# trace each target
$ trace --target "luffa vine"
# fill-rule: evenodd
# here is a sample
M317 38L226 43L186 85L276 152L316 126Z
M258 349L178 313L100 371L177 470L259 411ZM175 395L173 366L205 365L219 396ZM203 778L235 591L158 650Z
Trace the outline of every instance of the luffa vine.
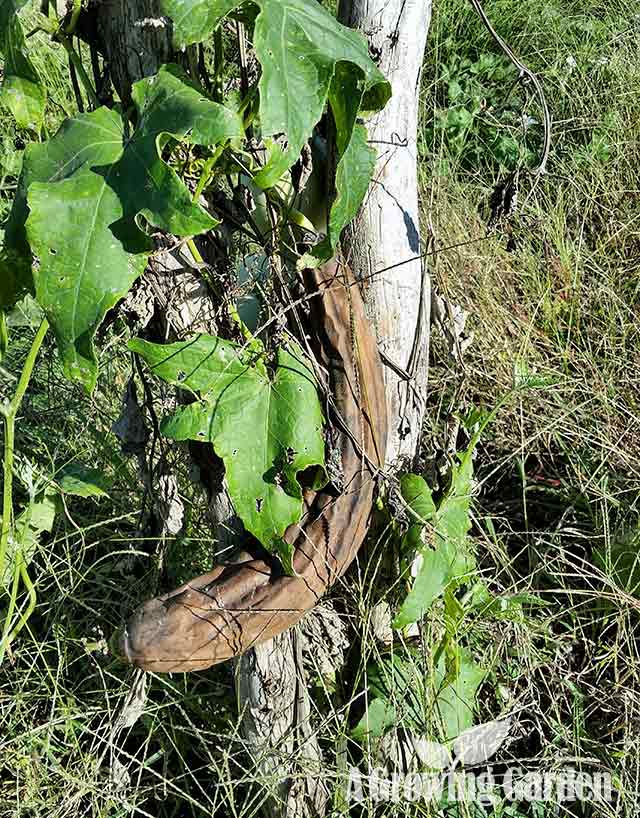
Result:
M97 107L64 120L56 134L27 148L0 255L0 335L4 349L8 342L5 317L25 295L34 296L45 316L38 344L50 324L66 377L83 385L89 393L96 387L100 367L93 340L107 312L120 302L143 272L156 247L151 233L161 231L192 244L192 238L216 227L220 219L203 195L231 176L264 193L276 236L293 220L308 225L292 208L289 173L319 121L329 111L335 135L337 166L326 235L316 235L310 251L316 263L331 257L343 227L355 216L369 184L375 158L360 117L383 107L391 89L370 57L363 36L341 26L317 0L260 0L256 4L222 0L162 0L161 9L172 22L176 61L133 85L131 106ZM315 465L317 488L324 480L323 418L312 369L301 347L291 340L269 349L257 338L240 345L211 336L199 336L169 347L137 340L130 342L160 377L193 392L196 401L165 422L162 431L173 438L211 441L224 462L231 499L246 528L289 566L292 552L281 536L301 516L303 502L298 472ZM46 91L33 66L19 16L24 0L0 0L0 49L6 61L0 99L10 107L18 126L40 134L45 117ZM27 570L30 557L12 498L15 401L5 403L5 463L0 576L14 603L19 582L31 597L34 591ZM243 22L259 66L256 80L238 93L221 96L223 28L235 18ZM67 35L75 26L82 6L76 2L63 19L42 16L41 28L73 52L72 63L82 66ZM214 39L215 47L213 94L206 93L190 47ZM200 159L197 183L186 184L181 157L198 148ZM259 438L248 440L236 412L240 404L250 415ZM14 622L11 606L5 622L3 646L24 621ZM51 489L44 487L32 502L41 502ZM23 377L25 390L36 357ZM95 101L94 88L86 96Z

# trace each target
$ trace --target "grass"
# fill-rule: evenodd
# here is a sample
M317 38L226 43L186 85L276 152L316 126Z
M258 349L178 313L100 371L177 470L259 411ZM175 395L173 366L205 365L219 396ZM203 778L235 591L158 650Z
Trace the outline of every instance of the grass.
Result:
M640 121L637 101L630 92L640 78L635 49L637 35L626 5L570 3L496 2L486 8L502 36L542 79L553 116L553 149L544 178L520 177L519 206L513 216L487 231L487 202L493 188L514 166L494 148L504 134L518 143L519 156L533 167L541 139L536 101L519 96L531 124L525 134L490 77L482 80L490 107L477 114L465 134L426 127L424 150L425 209L440 247L467 244L438 254L433 272L437 291L468 311L474 339L465 356L464 370L451 365L436 336L428 438L431 450L444 449L443 433L453 416L479 404L490 406L511 387L515 371L536 377L538 385L501 412L477 454L476 544L488 583L507 594L525 590L545 601L541 609L523 607L511 621L502 621L499 637L483 619L469 623L467 638L483 651L492 668L484 720L515 707L527 721L526 734L509 752L549 763L561 756L596 758L619 775L620 797L610 814L632 814L638 785L638 585L634 567L638 541L639 451L637 392L638 223L633 201L639 187L638 152ZM425 76L426 121L442 116L438 100L452 101L443 89L442 56L464 73L463 59L474 65L496 49L465 3L451 2L436 10L431 37L433 56ZM468 94L460 103L471 109Z
M453 442L459 451L469 442L463 419L473 407L492 408L517 377L530 379L530 388L512 397L486 432L476 454L472 539L481 583L497 604L487 605L469 595L434 605L419 634L393 645L421 682L410 718L434 742L444 738L436 707L438 672L433 647L441 642L467 651L486 672L474 706L476 724L514 715L511 735L495 757L497 768L523 758L531 768L553 769L569 758L577 768L612 770L619 794L612 806L566 805L557 814L635 816L640 774L640 664L638 653L640 509L640 415L638 403L640 116L639 7L616 0L606 4L555 0L491 0L485 7L499 33L542 79L553 118L553 146L547 174L537 180L521 170L516 213L488 229L490 193L519 166L534 167L541 142L539 109L464 0L436 3L425 66L420 142L424 219L439 249L431 267L437 292L469 313L467 327L474 335L461 366L453 362L437 329L433 329L431 390L424 439L426 474L436 488ZM20 460L48 473L73 459L101 469L109 479L109 498L72 498L31 566L38 590L38 609L0 672L0 816L151 816L254 815L259 804L255 770L239 739L232 675L226 667L199 674L150 679L144 714L136 720L130 690L140 679L115 660L106 642L137 602L155 591L165 553L206 541L208 530L197 496L181 471L189 522L186 543L158 539L137 479L136 461L118 454L111 430L129 372L129 361L116 344L117 324L103 351L100 387L90 399L64 381L51 344L44 351L18 425ZM373 675L391 651L372 635L384 601L398 601L393 561L399 534L388 519L336 594L348 616L350 648L335 681L313 676L318 732L329 776L342 772L339 749L347 744L352 762L376 761L374 744L361 749L347 737L372 694ZM60 54L43 40L35 55L54 88L46 120L49 133L75 105ZM28 139L3 118L2 214L6 214L20 146ZM6 370L17 372L30 340L30 326L17 327ZM498 801L489 815L551 815L548 807ZM379 814L428 815L434 809L403 804L378 807ZM389 694L404 708L412 686L398 680ZM446 815L478 815L473 805L442 804ZM172 468L182 469L178 451L166 449Z

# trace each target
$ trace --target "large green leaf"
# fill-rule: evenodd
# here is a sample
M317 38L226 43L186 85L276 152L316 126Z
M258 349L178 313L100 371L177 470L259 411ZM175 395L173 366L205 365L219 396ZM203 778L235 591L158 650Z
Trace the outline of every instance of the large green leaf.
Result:
M125 250L122 233L115 237L112 232L112 225L124 216L119 199L101 177L90 172L57 183L52 191L50 185L34 183L29 190L29 202L32 212L26 224L31 245L40 258L40 264L34 271L37 300L46 313L54 332L66 376L79 381L91 391L97 378L97 364L92 338L108 310L124 296L138 276L142 274L151 246L140 231L133 231Z
M6 227L3 253L4 265L12 276L10 285L0 291L0 308L9 308L27 292L33 292L34 288L31 267L31 254L25 226L29 211L27 203L27 193L33 182L54 183L84 173L90 174L92 166L117 161L122 152L122 123L118 114L105 108L101 108L90 114L82 114L64 121L55 136L46 142L40 144L32 143L26 148L16 194ZM55 228L65 229L60 219L55 218Z
M177 235L193 235L213 227L217 222L196 203L173 169L159 157L162 145L170 136L189 139L196 144L219 144L242 136L241 118L223 106L206 99L200 91L191 85L176 66L166 66L155 76L136 82L132 95L138 114L138 126L130 136L119 114L104 108L66 120L57 134L45 144L31 145L26 154L20 182L5 236L5 262L14 273L13 293L3 294L4 305L32 287L54 330L67 376L83 383L90 391L98 375L92 336L106 313L123 296L143 270L153 243L139 226L140 215L155 226ZM29 266L31 249L39 258L31 283Z
M290 566L291 548L281 539L286 528L300 519L302 511L302 491L298 476L301 471L324 463L323 421L315 378L299 346L292 341L280 348L272 372L267 366L260 342L253 342L253 351L212 336L201 335L187 341L162 346L134 338L129 347L143 356L155 374L167 381L198 394L201 399L182 408L162 423L162 432L173 439L210 441L224 462L227 485L235 509L247 529L269 549L278 553L286 567ZM317 488L322 483L320 478L313 485Z
M322 115L337 64L344 63L343 73L355 71L361 84L360 92L357 102L369 110L378 110L384 106L391 93L390 87L369 56L366 41L360 33L344 27L316 0L255 0L261 11L256 20L253 44L262 69L259 85L260 95L260 118L263 137L285 134L287 142L286 149L273 144L269 160L254 181L263 188L271 187L296 160L302 147ZM162 0L161 5L165 13L173 18L175 43L180 46L207 38L223 16L241 3L204 0ZM204 26L198 30L194 20L199 21Z
M363 95L369 93L374 110L383 107L390 95L390 87L369 56L367 44L362 35L343 26L316 0L260 0L261 13L255 22L254 45L263 70L260 81L261 121L263 134L286 134L287 150L276 148L266 166L256 178L256 184L269 188L297 158L303 145L322 115L337 62L350 63L353 70L362 73Z
M0 0L0 51L5 57L2 86L0 88L0 101L9 108L19 127L39 131L42 125L46 99L46 95L33 65L25 53L25 40L18 14L19 9L24 5L25 0Z
M403 541L404 550L415 556L413 564L415 579L393 623L395 628L401 628L419 620L429 608L435 599L441 596L450 583L462 581L473 569L476 563L467 543L467 534L470 527L469 510L473 470L470 452L465 452L459 464L453 468L451 486L436 511L429 487L423 479L416 475L408 475L401 481L401 491L406 502L419 518L425 522L432 521L431 533L420 521L411 524Z

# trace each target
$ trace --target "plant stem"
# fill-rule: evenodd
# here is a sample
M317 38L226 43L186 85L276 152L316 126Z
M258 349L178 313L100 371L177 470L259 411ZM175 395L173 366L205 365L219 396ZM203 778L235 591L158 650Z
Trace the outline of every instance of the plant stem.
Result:
M93 108L95 109L99 107L99 102L95 91L82 63L81 59L73 47L70 38L59 32L57 39L63 46L67 52L70 60L76 71L79 79L84 87Z
M39 326L24 364L17 387L10 405L10 409L14 414L14 419L17 414L30 381L38 354L49 327L49 323L46 317L42 319Z
M4 416L4 449L3 472L4 481L3 486L3 497L2 528L0 534L0 581L3 577L10 530L12 526L12 484L15 424L15 417Z
M197 203L199 200L200 196L210 180L211 172L224 150L224 145L219 145L211 156L205 161L202 172L195 191L193 195L193 201Z
M70 21L68 25L65 30L67 34L72 35L75 31L76 25L82 9L82 4L81 0L73 0L73 6Z
M204 263L201 255L199 251L194 242L193 238L187 238L186 244L191 253L196 264L202 264Z
M0 645L0 665L4 657L4 653L9 642L9 634L11 623L16 605L20 572L19 564L22 564L22 555L18 553L12 579L9 603L8 609L5 618Z
M28 606L22 614L18 623L11 631L7 640L7 644L10 644L28 620L35 609L37 596L33 583L28 573L28 568L22 551L18 558L19 573L24 587L27 593L29 600ZM0 645L0 664L1 664L6 644Z
M212 99L220 104L223 100L224 93L223 84L224 58L224 51L223 34L220 24L215 30L213 35L214 47L214 73L212 85Z
M15 421L25 393L30 381L39 350L49 327L48 319L43 318L35 336L25 362L12 399L2 409L4 424L3 496L2 515L2 528L0 534L0 582L4 575L6 557L10 532L12 527L13 510L12 495L14 453L15 433Z
M193 45L188 46L186 51L190 74L193 81L197 83L199 78L198 61L197 50L197 46Z

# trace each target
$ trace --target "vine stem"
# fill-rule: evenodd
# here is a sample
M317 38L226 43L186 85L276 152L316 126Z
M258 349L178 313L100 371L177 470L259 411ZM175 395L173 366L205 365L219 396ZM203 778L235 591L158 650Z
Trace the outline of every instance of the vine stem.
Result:
M222 103L224 95L223 82L224 60L224 48L222 27L219 25L214 32L214 74L212 86L212 96L215 102Z
M16 605L20 575L20 571L18 567L13 573L8 610L5 617L0 644L0 664L2 663L7 645L9 644L9 633L14 612ZM21 565L23 561L22 554L18 553L17 558L17 562Z
M4 423L3 499L2 508L2 526L0 534L0 582L4 576L6 559L13 518L13 474L15 435L15 424L18 413L32 375L37 357L49 327L48 319L43 318L37 331L26 359L12 399L0 408ZM11 595L13 601L5 625L0 653L0 663L4 653L6 638L6 631L9 625L13 611L17 589L17 576L21 575L30 596L30 611L34 603L34 592L20 553L16 557L18 564L14 576L14 580Z
M211 156L205 161L202 172L195 191L193 195L193 201L197 204L203 191L210 181L212 171L214 167L224 150L224 145L219 145Z
M73 65L94 109L99 108L99 102L96 93L88 76L85 70L80 57L74 49L69 37L59 33L56 38L62 45L67 52L70 62Z

